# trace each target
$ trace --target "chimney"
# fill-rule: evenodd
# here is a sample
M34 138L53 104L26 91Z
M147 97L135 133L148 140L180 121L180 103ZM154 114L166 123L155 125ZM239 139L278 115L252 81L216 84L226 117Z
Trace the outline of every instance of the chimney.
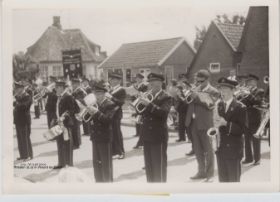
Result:
M60 16L53 16L53 26L57 27L58 29L62 29L60 22Z

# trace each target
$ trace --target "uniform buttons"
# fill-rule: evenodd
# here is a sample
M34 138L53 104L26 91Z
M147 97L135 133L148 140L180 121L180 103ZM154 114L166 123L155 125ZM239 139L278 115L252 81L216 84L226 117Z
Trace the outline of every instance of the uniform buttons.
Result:
M149 119L152 120L152 118Z
M149 128L150 129L152 129L151 125Z
M227 148L228 147L231 145L227 144Z

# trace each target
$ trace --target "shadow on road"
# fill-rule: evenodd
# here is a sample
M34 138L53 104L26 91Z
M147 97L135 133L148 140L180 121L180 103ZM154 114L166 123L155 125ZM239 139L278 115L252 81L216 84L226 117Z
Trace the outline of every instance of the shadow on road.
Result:
M35 158L40 157L45 157L52 156L56 155L57 157L57 150L53 150L55 151L51 151L38 154L40 155L35 156Z

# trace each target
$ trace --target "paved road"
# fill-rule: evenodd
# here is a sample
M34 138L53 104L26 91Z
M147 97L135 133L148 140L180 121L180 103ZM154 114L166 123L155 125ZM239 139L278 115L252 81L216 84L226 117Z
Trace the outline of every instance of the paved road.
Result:
M57 153L56 142L49 142L44 139L42 135L47 129L46 120L46 116L42 115L39 119L32 120L32 131L31 138L34 154L34 159L28 162L16 161L18 156L17 141L14 133L14 149L15 153L14 160L14 172L15 176L26 179L32 182L53 182L57 181L58 171L50 169L51 167L57 164ZM135 133L135 127L123 126L122 127L124 138L124 145L126 152L126 158L122 160L117 159L113 161L114 182L118 183L123 182L146 182L145 171L141 168L144 166L143 151L140 149L135 151L133 148L139 138L134 137ZM176 143L177 135L174 131L169 133L168 156L168 182L194 182L188 179L196 173L197 165L195 157L186 157L185 153L189 151L191 146L190 143L185 142L181 143ZM242 175L241 180L244 182L262 182L270 180L270 150L267 141L262 141L262 158L261 165L257 166L247 165L242 167ZM94 182L92 162L92 146L88 136L83 136L81 148L74 151L74 166L78 168L87 175L90 180ZM215 174L214 181L218 182L217 174L217 170L215 170ZM194 181L199 183L200 181Z

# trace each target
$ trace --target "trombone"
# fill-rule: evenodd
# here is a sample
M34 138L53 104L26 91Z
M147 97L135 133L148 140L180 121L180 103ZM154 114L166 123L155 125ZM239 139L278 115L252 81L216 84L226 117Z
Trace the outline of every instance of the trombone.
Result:
M52 91L55 87L55 83L53 83L48 86L43 88L40 92L35 95L34 96L33 98L34 102L37 102L44 97L47 93Z

